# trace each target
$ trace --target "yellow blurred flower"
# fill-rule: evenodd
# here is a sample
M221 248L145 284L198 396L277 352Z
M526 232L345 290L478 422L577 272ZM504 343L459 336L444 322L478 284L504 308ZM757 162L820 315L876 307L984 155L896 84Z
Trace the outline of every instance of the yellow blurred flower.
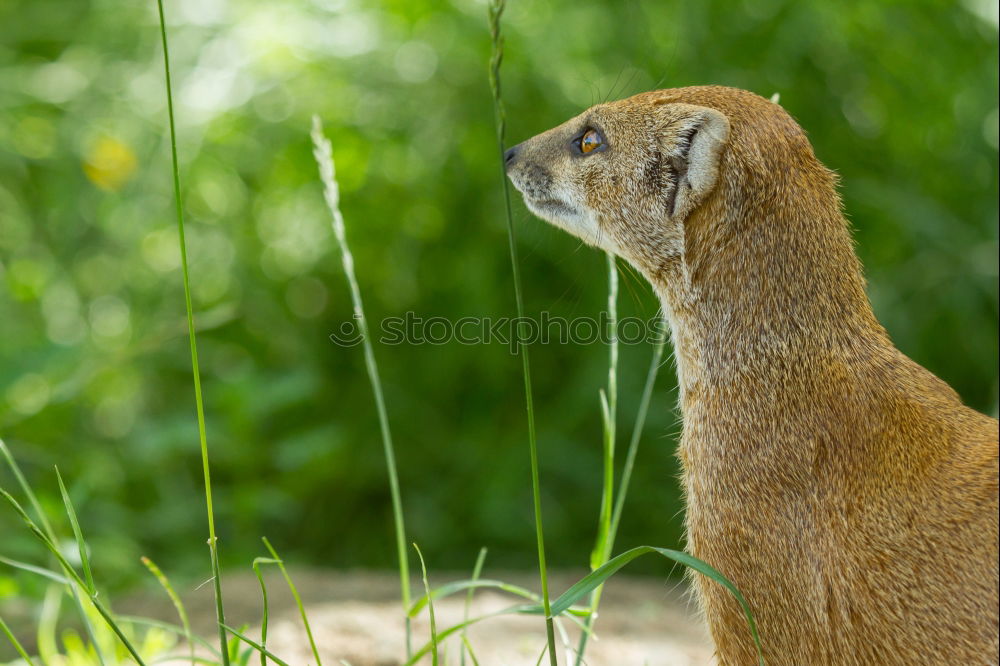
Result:
M83 163L83 170L89 180L102 189L109 191L117 191L127 183L134 174L137 164L135 155L129 146L123 142L115 138L107 136L102 136L91 143Z

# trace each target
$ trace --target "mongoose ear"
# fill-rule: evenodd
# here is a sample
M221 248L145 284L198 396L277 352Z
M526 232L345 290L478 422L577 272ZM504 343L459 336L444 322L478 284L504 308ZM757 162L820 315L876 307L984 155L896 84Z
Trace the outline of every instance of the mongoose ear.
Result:
M671 109L674 119L666 129L663 138L664 147L677 177L676 188L672 197L672 216L686 212L704 198L714 187L718 179L721 156L729 138L730 124L726 116L714 109L692 105L674 104Z

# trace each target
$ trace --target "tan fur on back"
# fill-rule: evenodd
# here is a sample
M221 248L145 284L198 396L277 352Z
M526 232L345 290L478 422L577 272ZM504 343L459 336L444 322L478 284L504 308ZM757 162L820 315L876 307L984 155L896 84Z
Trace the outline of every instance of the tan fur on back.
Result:
M817 160L803 131L781 107L745 91L716 86L655 91L597 107L511 150L507 171L533 211L593 244L619 254L644 273L658 293L673 334L681 394L683 434L679 452L686 492L689 551L721 570L741 589L756 615L768 665L985 665L998 663L998 421L966 408L950 387L897 350L873 314L832 173ZM696 585L722 665L755 664L757 659L740 607L723 588L698 576ZM587 127L598 127L606 141L599 153L580 155L571 142Z

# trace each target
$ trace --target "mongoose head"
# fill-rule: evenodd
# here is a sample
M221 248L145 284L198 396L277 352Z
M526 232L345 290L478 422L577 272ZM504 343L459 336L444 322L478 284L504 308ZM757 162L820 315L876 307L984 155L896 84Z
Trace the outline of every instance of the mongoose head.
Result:
M505 156L507 173L533 213L590 244L622 256L655 281L663 278L671 264L692 263L691 245L709 234L730 237L701 243L719 249L738 237L739 219L754 205L758 214L767 214L761 208L803 198L792 195L796 183L824 187L834 209L840 210L831 175L815 158L803 132L780 106L751 93L733 88L710 86L656 91L593 107L573 119L509 149ZM692 233L688 226L698 217L707 219L700 226L720 227ZM797 177L803 168L814 173L806 178ZM711 208L709 216L698 214Z

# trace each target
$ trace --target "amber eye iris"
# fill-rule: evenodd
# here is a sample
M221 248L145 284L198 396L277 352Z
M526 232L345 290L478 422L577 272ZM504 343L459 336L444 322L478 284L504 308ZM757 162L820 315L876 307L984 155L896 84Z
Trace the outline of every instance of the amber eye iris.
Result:
M587 154L595 150L602 145L603 142L601 137L596 130L590 129L585 132L580 139L579 147L582 154Z

